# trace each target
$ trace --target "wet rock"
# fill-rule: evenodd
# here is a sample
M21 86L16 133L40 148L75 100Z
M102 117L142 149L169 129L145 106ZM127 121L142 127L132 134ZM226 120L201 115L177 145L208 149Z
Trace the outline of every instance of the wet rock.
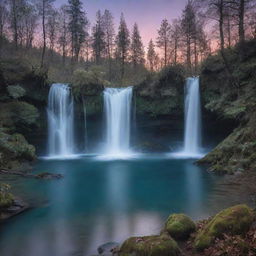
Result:
M59 174L57 174L46 172L41 173L34 176L37 177L35 178L48 180L53 179L59 179L63 178L63 175Z
M9 207L4 207L0 208L0 221L1 221L5 220L22 213L23 212L29 209L29 205L22 200L17 198L15 198Z
M104 244L100 246L99 246L97 250L100 255L105 256L110 256L114 255L115 251L117 251L117 250L119 246L119 244L115 242L110 242L105 244Z

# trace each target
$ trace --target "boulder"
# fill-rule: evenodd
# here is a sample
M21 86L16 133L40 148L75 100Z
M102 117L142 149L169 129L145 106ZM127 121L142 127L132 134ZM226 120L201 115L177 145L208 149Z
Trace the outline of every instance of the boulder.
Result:
M216 238L221 238L224 232L233 235L241 235L247 232L254 220L254 215L252 209L245 205L237 205L226 209L215 215L211 221L203 227L201 231L197 235L195 239L195 243L194 245L197 250L204 250L212 244Z
M195 223L187 216L183 214L173 214L171 215L170 215L167 221L165 226L165 230L174 238L180 240L182 240L188 238L191 233L195 231L196 227Z
M128 255L137 256L176 256L180 255L180 250L177 244L170 236L166 234L161 234L163 235L148 236L142 237L132 237L125 241L122 245L119 252L119 256L130 256Z

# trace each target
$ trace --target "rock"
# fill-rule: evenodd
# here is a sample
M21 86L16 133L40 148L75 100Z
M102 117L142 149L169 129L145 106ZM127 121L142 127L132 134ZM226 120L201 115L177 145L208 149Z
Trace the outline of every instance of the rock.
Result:
M155 143L146 141L136 146L135 149L136 150L149 153L153 153L168 152L170 151L170 148L167 146L159 143Z
M25 96L26 92L20 85L10 85L12 86L9 86L8 85L7 90L9 94L12 98L17 99L22 97Z
M55 174L47 172L42 172L44 173L37 174L35 177L39 179L47 179L45 180L54 179L59 179L63 178L63 175L59 174Z
M166 234L162 234L162 235L151 236L139 237L132 237L127 240L123 243L119 252L119 256L126 256L130 255L137 256L176 256L180 255L180 250L177 244L170 236Z
M203 250L210 246L214 242L215 238L221 238L224 233L228 233L232 235L241 235L248 231L254 220L254 217L252 209L245 205L237 205L226 209L215 215L213 219L207 224L203 228L196 236L194 245L197 250Z
M99 246L97 250L100 255L105 256L109 255L113 255L113 254L117 249L119 246L119 244L115 242L111 242L104 244L100 246Z
M2 221L8 219L21 213L29 209L29 205L22 200L17 198L16 197L8 207L0 208L0 220Z
M173 214L171 215L170 215L167 221L165 226L165 230L174 238L180 240L182 240L188 238L191 233L195 231L196 227L195 223L187 216L183 214Z

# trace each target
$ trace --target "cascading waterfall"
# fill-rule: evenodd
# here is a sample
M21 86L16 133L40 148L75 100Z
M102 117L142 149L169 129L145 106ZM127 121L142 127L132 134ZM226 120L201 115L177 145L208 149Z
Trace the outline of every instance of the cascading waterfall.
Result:
M48 157L66 157L72 155L74 152L74 107L73 98L69 86L65 84L56 83L51 86L48 98L47 117L48 115Z
M185 130L184 149L184 153L191 156L200 154L201 140L201 111L200 96L199 77L190 77L189 79L188 77L185 86Z
M107 144L106 153L113 155L118 155L122 154L129 153L130 149L130 137L131 123L132 107L132 103L133 87L128 87L126 88L106 88L104 91L104 108L106 116L106 138Z

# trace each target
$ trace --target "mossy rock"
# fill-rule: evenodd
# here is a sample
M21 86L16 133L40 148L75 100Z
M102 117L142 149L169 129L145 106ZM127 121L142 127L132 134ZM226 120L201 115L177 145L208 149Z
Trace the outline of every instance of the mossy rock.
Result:
M38 109L34 106L26 102L20 101L13 101L8 103L4 103L0 105L0 125L7 127L14 131L17 130L26 130L32 125L36 125L40 114L39 113Z
M13 169L13 166L18 167L17 163L20 163L24 161L32 161L36 159L35 151L35 147L27 142L23 135L19 134L15 134L11 135L1 132L0 133L0 166L3 167L10 169Z
M184 214L174 214L170 215L165 225L165 229L172 237L176 239L181 240L188 238L191 233L195 231L196 227L195 223L187 216Z
M233 235L242 235L247 232L251 225L254 220L254 215L252 209L245 205L237 205L226 209L217 214L196 236L194 245L197 250L204 250L212 244L216 238L221 238L224 232Z
M180 255L180 250L177 244L169 235L165 234L164 235L156 236L134 237L132 237L127 240L123 243L121 247L118 255L121 256L176 256Z
M14 198L12 194L11 193L7 193L3 195L3 194L0 193L0 209L5 208L7 208L11 206L13 202Z

